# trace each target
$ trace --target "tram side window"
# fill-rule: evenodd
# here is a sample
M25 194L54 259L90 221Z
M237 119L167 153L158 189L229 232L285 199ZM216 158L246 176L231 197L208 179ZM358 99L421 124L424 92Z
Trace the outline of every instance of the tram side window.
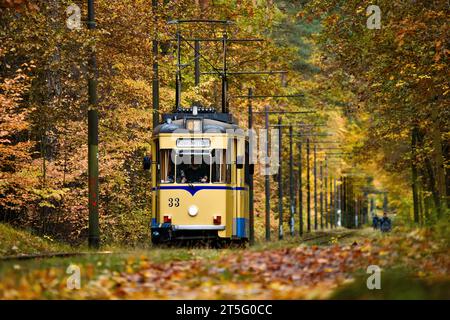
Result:
M226 162L226 149L215 149L217 150L212 150L212 182L215 183L230 183L230 181L231 175L228 174L228 170L230 170L231 166L227 165Z
M161 179L161 183L174 183L175 179L174 177L175 171L175 165L172 160L171 157L171 151L173 150L167 149L162 149L160 152L160 165Z

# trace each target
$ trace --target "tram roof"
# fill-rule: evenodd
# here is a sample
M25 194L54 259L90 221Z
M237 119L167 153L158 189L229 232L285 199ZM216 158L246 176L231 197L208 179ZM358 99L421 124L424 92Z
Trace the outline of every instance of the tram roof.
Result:
M226 130L233 129L233 130L240 129L238 125L234 123L225 122L201 117L197 117L203 120L202 132L215 133L226 133ZM167 121L167 120L163 123L159 124L153 131L153 135L157 135L163 133L172 133L176 131L176 130L185 129L185 118L174 120Z

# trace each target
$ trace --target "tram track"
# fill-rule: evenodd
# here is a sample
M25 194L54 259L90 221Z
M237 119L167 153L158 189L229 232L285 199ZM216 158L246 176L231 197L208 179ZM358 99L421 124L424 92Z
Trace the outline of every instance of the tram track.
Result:
M100 255L104 255L113 254L113 252L111 251L103 251L99 252L57 252L51 253L29 254L25 254L21 255L9 256L0 257L0 262L3 261L26 260L41 259L57 258L74 257L81 256Z
M119 254L118 252L108 251L101 251L99 252L57 252L49 253L27 254L23 254L19 255L9 256L0 257L0 262L10 261L14 261L41 259L59 258L74 257L86 256L101 255L109 255L114 253ZM342 239L354 234L355 230L338 234L331 234L327 233L306 238L301 239L301 243L307 243L313 241L320 240L315 244L322 245L328 243L332 238L336 238L338 240Z
M341 240L339 239L345 238L355 233L355 231L348 231L350 232L345 232L338 234L330 234L328 233L312 237L302 239L302 242L308 242L321 239L323 238L327 238L323 241L319 241L317 244L321 245L326 243L330 241L332 238L336 238L336 240Z

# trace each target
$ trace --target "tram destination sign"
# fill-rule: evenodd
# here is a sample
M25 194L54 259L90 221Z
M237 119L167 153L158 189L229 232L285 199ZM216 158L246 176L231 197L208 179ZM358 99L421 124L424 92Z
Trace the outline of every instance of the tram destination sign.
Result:
M205 148L206 147L210 147L211 144L210 139L185 139L181 138L183 139L177 139L176 145L178 146L176 147L188 148L197 147L201 148L201 147Z

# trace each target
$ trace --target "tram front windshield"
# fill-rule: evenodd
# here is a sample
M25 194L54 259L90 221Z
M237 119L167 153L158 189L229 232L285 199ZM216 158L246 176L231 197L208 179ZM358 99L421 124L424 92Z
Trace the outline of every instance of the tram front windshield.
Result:
M225 164L225 150L221 149L214 150L161 150L161 156L160 160L161 166L161 183L224 183L228 180L229 176L227 173L230 167Z

